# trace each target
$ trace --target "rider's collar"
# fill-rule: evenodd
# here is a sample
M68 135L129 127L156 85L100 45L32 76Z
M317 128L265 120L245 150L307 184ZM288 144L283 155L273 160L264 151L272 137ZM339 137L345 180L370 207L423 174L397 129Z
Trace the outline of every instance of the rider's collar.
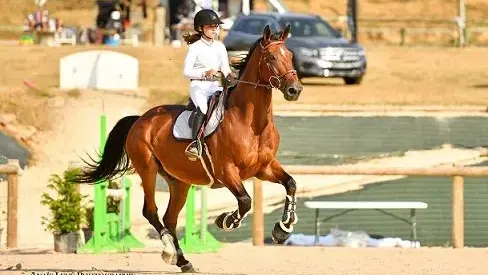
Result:
M208 41L204 38L202 37L200 40L205 44L209 46L211 46L212 45L214 40L210 41Z

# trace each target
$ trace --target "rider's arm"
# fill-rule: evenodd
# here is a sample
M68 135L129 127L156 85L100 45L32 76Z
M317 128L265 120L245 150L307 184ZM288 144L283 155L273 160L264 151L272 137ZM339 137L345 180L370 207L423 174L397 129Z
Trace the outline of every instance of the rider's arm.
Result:
M204 68L194 68L195 63L197 58L198 51L198 47L191 45L188 50L188 52L185 59L184 66L184 76L191 79L200 79L204 77L205 72Z

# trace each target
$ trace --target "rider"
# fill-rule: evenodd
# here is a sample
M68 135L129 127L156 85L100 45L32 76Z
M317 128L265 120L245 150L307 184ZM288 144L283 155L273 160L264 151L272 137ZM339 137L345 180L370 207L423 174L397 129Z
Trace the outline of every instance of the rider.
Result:
M229 65L227 50L222 42L215 40L220 23L223 24L216 12L210 9L202 9L194 16L194 30L197 32L192 34L187 33L183 37L186 43L190 45L185 59L184 68L184 75L191 80L190 85L190 95L191 99L197 108L192 124L192 143L186 148L185 152L190 160L195 160L200 157L202 152L201 143L198 139L197 135L205 120L208 108L208 99L217 91L222 91L223 88L211 77L216 76L217 71L221 71L226 78L229 74L234 77Z

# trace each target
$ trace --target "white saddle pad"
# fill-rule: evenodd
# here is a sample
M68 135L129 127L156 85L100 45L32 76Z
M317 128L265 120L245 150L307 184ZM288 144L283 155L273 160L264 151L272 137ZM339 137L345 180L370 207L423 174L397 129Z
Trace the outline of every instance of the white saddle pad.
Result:
M175 123L173 127L173 134L176 139L181 140L191 140L192 138L191 134L192 130L190 126L188 125L188 121L190 117L192 111L188 110L185 110L178 116ZM205 127L203 135L206 137L212 134L217 128L220 123L223 119L224 109L224 96L222 93L218 100L217 106L212 113L210 119Z

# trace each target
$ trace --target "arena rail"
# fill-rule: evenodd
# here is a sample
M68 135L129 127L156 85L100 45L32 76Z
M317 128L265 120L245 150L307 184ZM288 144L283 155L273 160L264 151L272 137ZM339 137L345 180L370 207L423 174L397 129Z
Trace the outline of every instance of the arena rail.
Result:
M17 217L18 195L18 178L22 171L18 160L14 159L9 159L7 164L0 164L0 174L7 174L7 180L8 187L7 196L8 198L7 203L7 248L17 248Z
M452 177L452 243L454 248L460 248L464 247L464 177L488 177L488 167L477 167L449 166L424 168L380 167L334 166L294 165L284 166L285 171L291 174L308 175L374 175L378 176L391 175L417 176L436 177ZM264 244L264 224L262 194L262 182L254 178L254 198L253 212L257 214L253 216L253 245L259 246Z

